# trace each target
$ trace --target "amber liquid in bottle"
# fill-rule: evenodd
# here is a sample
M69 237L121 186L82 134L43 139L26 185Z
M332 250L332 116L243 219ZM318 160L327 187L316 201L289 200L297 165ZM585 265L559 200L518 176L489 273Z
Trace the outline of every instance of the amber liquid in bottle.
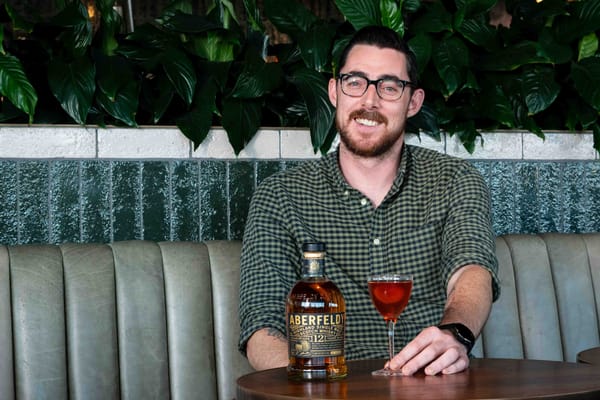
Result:
M347 367L344 352L345 326L345 302L342 294L338 287L330 280L324 276L324 265L325 245L321 243L304 243L303 248L304 253L302 279L293 286L288 296L286 307L286 317L289 351L288 378L299 380L331 380L343 378L347 375Z

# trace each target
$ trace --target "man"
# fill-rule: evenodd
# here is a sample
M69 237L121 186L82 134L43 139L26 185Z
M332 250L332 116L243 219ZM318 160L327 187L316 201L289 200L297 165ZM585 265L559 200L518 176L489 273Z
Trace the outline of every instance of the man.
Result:
M418 113L424 99L424 91L417 87L417 73L414 56L393 30L381 27L368 27L357 32L340 59L338 76L329 82L329 97L336 110L336 122L341 142L336 152L267 178L258 188L251 203L243 244L240 288L241 350L257 370L288 365L288 351L285 333L285 297L300 275L301 246L303 242L320 241L327 244L326 274L343 292L347 306L346 357L350 359L386 357L387 343L383 321L370 302L367 287L367 275L376 272L394 271L413 274L413 290L409 304L398 321L397 338L404 347L387 366L409 376L422 368L428 375L456 373L469 367L469 350L488 317L492 302L498 295L494 242L490 224L489 193L481 177L469 163L433 151L403 144L406 119Z

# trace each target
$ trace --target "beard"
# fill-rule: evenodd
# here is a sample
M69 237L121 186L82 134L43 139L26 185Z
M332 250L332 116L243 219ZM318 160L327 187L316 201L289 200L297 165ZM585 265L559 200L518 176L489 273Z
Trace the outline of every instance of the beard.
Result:
M347 128L344 128L338 118L336 118L336 126L340 136L340 140L350 152L358 156L370 158L379 157L388 152L397 141L401 138L403 131L403 127L397 131L391 131L386 130L377 140L367 142L362 140L358 137L352 135ZM387 126L388 121L386 117L375 111L357 110L350 113L348 120L349 123L356 118L364 118L382 123Z

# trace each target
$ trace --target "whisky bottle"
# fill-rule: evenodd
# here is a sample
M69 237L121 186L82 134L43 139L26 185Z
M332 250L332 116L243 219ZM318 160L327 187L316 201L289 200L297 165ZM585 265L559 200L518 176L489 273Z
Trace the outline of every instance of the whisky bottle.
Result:
M347 375L347 367L344 352L346 309L345 303L342 293L332 281L325 277L324 270L325 243L303 243L302 277L293 287L288 294L286 308L286 320L289 351L288 378L298 380L331 380L343 378Z

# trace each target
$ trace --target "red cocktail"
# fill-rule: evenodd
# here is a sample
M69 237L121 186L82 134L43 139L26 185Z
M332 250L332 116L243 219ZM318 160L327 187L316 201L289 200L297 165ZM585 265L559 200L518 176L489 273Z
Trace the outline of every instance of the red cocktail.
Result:
M412 276L405 274L382 274L369 277L368 283L369 293L374 306L383 317L388 327L388 335L389 361L394 357L394 329L397 319L407 305L409 300L412 288ZM373 371L373 375L382 375L386 376L401 375L401 371L394 371L384 368L384 369Z

